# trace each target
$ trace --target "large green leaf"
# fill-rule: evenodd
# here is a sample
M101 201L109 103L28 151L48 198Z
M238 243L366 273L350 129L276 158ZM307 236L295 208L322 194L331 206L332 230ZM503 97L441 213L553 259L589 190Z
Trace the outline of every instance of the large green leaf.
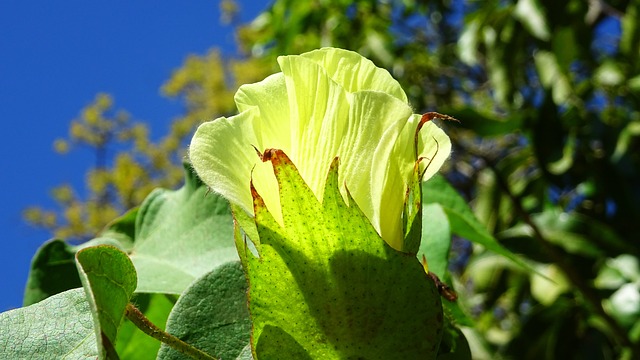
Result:
M251 326L246 296L247 282L239 262L232 262L224 265L205 275L189 287L180 298L176 304L169 318L166 331L197 348L220 359L232 359L238 357L249 342ZM157 359L190 359L187 356L163 344Z
M488 249L513 261L524 268L529 268L525 263L510 251L499 244L496 240L476 218L471 210L465 201L449 183L441 176L437 175L432 178L423 184L423 205L435 203L441 205L448 218L452 232L468 240L481 245Z
M186 165L186 179L183 187L175 191L157 189L150 194L140 207L136 224L135 243L130 255L138 273L138 292L181 294L193 281L219 265L238 259L233 243L233 229L231 213L227 202L222 198L210 192L190 168Z
M80 275L91 309L94 319L94 325L98 344L106 350L107 357L111 358L110 354L115 352L114 346L118 329L124 315L126 306L136 288L136 271L127 254L113 246L105 245L86 248L76 253L76 261Z
M72 246L61 240L53 240L44 244L35 255L25 294L24 305L30 305L56 293L81 286L74 263L75 253L82 248L104 244L113 245L129 253L138 273L138 287L137 292L179 294L193 281L219 265L237 260L237 254L234 247L232 217L226 200L216 194L208 193L207 188L185 164L185 185L177 191L157 189L146 198L139 210L134 209L112 222L94 239L78 246Z
M27 282L24 296L23 305L28 306L36 303L56 294L75 288L82 286L75 264L74 256L75 250L63 240L53 239L43 244L37 251L32 260L31 269Z
M98 350L90 307L83 289L72 289L50 297L36 304L22 308L8 311L0 314L0 359L94 359L98 357Z
M43 244L37 251L32 260L31 269L26 286L23 305L27 306L38 302L48 297L70 289L82 287L75 263L75 253L82 248L104 244L116 246L124 250L128 250L132 248L137 209L133 209L111 222L95 239L77 246L73 246L60 239L53 239Z
M236 240L249 277L249 302L253 325L252 343L255 355L261 359L392 359L434 358L437 352L442 332L442 309L439 295L433 282L427 276L415 256L396 251L382 240L369 221L351 199L349 208L338 190L337 160L332 164L321 204L301 178L296 168L281 150L272 150L268 155L279 183L284 228L277 223L265 207L261 197L254 191L255 220L260 239L253 239L260 257L252 254L238 235Z

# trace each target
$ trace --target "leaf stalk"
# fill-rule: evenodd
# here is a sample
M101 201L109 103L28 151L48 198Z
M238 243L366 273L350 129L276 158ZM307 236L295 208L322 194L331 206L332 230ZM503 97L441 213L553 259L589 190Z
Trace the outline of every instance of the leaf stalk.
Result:
M125 313L127 318L135 324L138 328L151 337L192 358L198 360L217 360L217 359L202 351L194 347L174 336L166 332L159 328L154 324L136 307L132 303L127 304Z

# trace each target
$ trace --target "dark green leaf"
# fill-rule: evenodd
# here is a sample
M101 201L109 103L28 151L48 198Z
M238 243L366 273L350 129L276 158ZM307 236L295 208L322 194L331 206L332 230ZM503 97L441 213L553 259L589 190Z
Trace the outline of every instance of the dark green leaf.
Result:
M31 269L27 283L24 296L23 305L26 306L34 304L51 296L73 288L82 287L75 263L74 256L75 251L72 246L61 240L54 239L47 242L40 247L32 260Z
M232 359L238 357L249 342L251 327L246 295L247 289L247 282L239 262L234 262L223 265L199 279L187 289L177 302L169 318L166 331L199 349L220 359ZM157 359L190 359L185 355L176 351L163 344Z
M53 239L43 244L36 253L32 261L31 268L25 291L23 305L27 306L40 301L48 297L64 291L82 286L75 263L75 253L82 248L104 244L116 246L124 250L130 249L133 242L133 230L138 209L132 209L112 222L94 239L78 246L73 246L60 239Z

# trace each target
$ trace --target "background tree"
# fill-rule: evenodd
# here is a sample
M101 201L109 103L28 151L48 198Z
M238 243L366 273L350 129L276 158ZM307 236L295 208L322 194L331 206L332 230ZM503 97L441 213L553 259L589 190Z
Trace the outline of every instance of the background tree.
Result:
M238 27L239 59L223 58L216 49L202 56L190 56L163 87L165 95L182 99L186 113L174 123L171 133L156 144L148 140L145 126L113 111L111 98L100 95L72 124L69 144L85 144L96 151L96 167L88 172L86 201L67 185L53 192L61 207L61 211L27 210L28 221L53 229L58 236L82 238L94 233L117 213L137 204L153 186L176 186L185 143L199 122L235 112L232 96L239 84L254 82L272 72L277 55L301 53L325 45L356 50L391 72L404 86L416 111L439 111L460 118L460 124L444 124L456 145L446 177L470 200L477 215L503 245L520 254L552 282L515 268L481 248L471 248L463 238L454 242L451 273L465 316L450 314L462 323L476 358L514 357L521 358L633 358L639 356L640 321L640 286L639 245L635 231L640 213L640 61L640 28L637 24L639 1L525 0L471 2L453 1L400 1L344 0L307 2L278 0L252 22ZM232 1L223 1L231 24L237 8Z

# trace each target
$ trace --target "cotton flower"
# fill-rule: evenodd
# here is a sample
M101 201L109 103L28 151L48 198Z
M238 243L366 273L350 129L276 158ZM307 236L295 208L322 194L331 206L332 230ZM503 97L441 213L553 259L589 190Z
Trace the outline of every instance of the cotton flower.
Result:
M281 70L258 83L241 86L235 96L238 115L206 122L197 129L190 146L190 159L197 173L210 188L252 216L253 200L250 188L251 181L268 209L278 223L283 224L278 185L270 162L262 162L259 154L268 149L280 149L292 160L302 177L318 199L322 198L328 171L333 160L338 156L340 190L346 202L348 192L382 238L395 249L403 249L403 206L416 164L424 171L423 181L432 176L449 156L451 146L448 136L431 121L421 123L421 115L414 114L400 85L386 70L377 67L370 61L354 52L333 48L325 48L296 56L282 56L277 59Z

